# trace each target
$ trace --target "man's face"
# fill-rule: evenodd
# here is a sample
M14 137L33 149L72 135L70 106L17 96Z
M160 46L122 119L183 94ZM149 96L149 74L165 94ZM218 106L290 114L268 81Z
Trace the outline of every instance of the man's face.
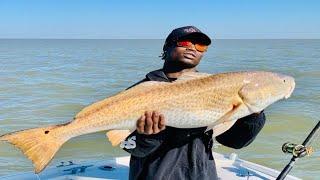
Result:
M202 57L204 53L197 50L196 50L194 45L187 47L179 47L175 44L168 48L167 53L166 61L170 61L172 63L183 66L187 68L191 68L195 67L199 64ZM195 43L195 41L191 39L184 39L192 42Z

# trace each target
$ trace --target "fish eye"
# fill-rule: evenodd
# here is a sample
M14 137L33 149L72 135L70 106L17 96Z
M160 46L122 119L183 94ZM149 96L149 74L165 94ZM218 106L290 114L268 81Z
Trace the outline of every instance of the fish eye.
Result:
M286 82L286 80L283 80L283 82Z

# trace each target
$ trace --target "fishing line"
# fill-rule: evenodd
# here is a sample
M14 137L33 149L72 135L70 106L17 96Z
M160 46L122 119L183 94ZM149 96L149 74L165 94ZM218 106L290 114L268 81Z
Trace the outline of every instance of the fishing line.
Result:
M309 144L308 142L306 146L313 145L314 146L319 144L319 142L315 143L314 143L317 139L318 141L318 139L320 135L320 131L318 131L314 134L317 134L310 140Z
M310 155L315 153L316 152L320 152L319 149L318 150L320 144L318 140L319 140L320 133L319 129L315 134L314 138L313 136L312 138L306 145L307 151L310 151L306 153L308 154L306 155L310 156Z
M311 138L309 142L307 142L305 146L309 149L306 149L310 151L309 153L308 151L308 156L309 156L315 152L320 150L316 150L316 148L320 148L317 146L319 143L319 141L317 141L320 135L320 130L317 130Z

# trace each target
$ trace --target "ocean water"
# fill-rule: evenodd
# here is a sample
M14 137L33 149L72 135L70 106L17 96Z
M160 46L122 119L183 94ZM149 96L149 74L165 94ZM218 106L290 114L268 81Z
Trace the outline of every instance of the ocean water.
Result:
M2 39L0 45L0 134L6 133L22 129L61 123L71 120L76 113L89 104L121 91L144 77L146 73L155 69L161 68L163 61L159 58L164 40L6 40ZM291 98L274 104L265 110L267 120L263 129L252 144L247 147L237 150L219 146L212 150L222 153L236 152L239 157L265 166L280 170L289 162L291 156L283 154L281 150L282 144L288 141L296 143L301 143L314 126L320 119L318 115L320 108L320 40L213 40L213 44L203 58L198 70L203 72L214 73L245 70L263 70L279 72L293 76L296 80L296 88ZM112 156L128 155L120 148L113 148L106 139L104 133L96 133L75 138L65 144L50 164L55 165L61 161L72 160L76 162L93 159L103 159ZM0 176L18 172L33 170L32 163L19 151L8 143L0 142ZM306 157L298 161L290 173L304 179L320 179L320 141L318 135L313 141L312 145L315 151L310 157Z

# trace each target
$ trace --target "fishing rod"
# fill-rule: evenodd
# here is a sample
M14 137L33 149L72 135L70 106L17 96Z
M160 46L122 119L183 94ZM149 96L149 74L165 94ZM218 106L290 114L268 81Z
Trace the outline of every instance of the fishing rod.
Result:
M279 175L276 180L283 180L291 170L292 169L294 164L297 159L311 154L313 150L312 149L311 147L306 147L306 146L320 127L320 121L319 121L307 137L301 145L290 143L289 142L284 144L282 147L282 151L286 153L289 153L293 154L293 155L290 161L282 171Z

